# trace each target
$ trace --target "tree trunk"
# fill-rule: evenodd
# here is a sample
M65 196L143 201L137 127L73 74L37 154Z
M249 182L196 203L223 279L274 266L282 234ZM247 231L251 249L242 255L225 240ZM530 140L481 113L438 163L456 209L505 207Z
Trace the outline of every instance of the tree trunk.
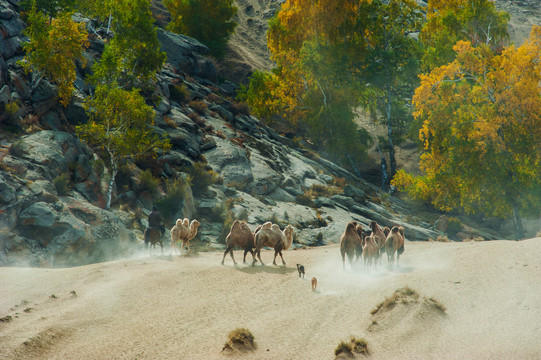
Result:
M517 201L513 201L513 224L514 222L516 240L521 240L525 238L524 231L520 215L518 206L516 202Z
M387 124L388 139L389 157L389 175L387 181L387 187L389 186L390 182L394 177L396 173L396 167L397 169L395 154L394 145L392 139L393 130L392 125L392 112L391 97L391 93L390 89L387 89L387 102L386 106Z
M108 188L107 197L107 203L105 209L110 209L112 198L112 193L115 180L117 172L117 166L115 162L111 156L111 170L112 172L111 177Z

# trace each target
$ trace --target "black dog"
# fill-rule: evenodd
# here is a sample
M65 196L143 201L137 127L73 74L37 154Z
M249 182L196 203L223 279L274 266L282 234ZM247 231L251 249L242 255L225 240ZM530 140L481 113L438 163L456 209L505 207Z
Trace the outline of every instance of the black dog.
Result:
M302 278L304 279L305 269L304 271L304 266L300 264L295 264L297 265L298 275L299 273L299 278L301 278L301 274L302 274Z

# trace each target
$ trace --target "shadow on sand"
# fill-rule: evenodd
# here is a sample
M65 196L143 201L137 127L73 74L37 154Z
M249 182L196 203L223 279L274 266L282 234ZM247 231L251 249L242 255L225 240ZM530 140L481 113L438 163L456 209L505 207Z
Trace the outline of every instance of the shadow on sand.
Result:
M245 266L238 265L234 268L245 273L250 274L262 273L262 272L278 274L290 274L297 271L297 269L292 267L288 267L281 265L276 266L271 264L272 265L263 265L257 264L254 266L249 265Z

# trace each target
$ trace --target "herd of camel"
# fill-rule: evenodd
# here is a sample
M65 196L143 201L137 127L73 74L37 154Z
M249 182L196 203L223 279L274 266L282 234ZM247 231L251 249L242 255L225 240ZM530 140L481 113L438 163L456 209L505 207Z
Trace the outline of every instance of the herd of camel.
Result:
M370 230L364 230L363 226L352 220L347 225L345 230L340 239L340 250L344 269L348 257L350 266L362 256L366 269L375 266L385 252L387 256L389 269L394 266L395 253L397 264L400 256L404 251L404 245L405 239L403 226L395 226L390 229L386 227L381 228L377 222L371 221L369 225ZM256 263L258 257L261 265L264 265L261 258L261 249L265 246L275 249L273 264L276 265L276 256L280 255L283 265L286 265L281 251L290 249L293 238L293 226L287 225L282 232L279 225L267 222L257 227L253 233L245 221L235 220L225 241L226 246L221 263L223 266L226 255L229 253L235 265L238 263L234 260L233 249L238 246L244 250L243 262L246 263L247 252L251 252L253 259L252 266ZM189 242L196 236L200 222L194 219L190 222L186 219L178 219L171 229L171 254L176 254L176 245L180 243L180 255L184 246L190 251ZM149 237L145 235L145 245L159 243L163 250L161 236Z

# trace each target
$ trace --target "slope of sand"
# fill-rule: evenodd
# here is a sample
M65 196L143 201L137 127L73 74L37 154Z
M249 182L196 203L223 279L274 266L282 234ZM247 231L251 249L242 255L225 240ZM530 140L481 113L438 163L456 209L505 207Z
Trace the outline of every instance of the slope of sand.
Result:
M229 331L241 327L248 328L255 337L258 350L240 356L245 359L333 359L336 346L351 336L366 338L373 359L541 359L541 237L518 242L506 241L455 243L408 242L399 267L389 272L385 259L379 269L369 273L348 267L343 271L338 245L284 252L287 267L270 265L273 252L264 249L262 256L267 266L233 266L230 257L222 267L220 253L203 253L187 256L149 256L142 254L136 258L66 269L0 268L0 359L232 359L221 352ZM397 290L407 285L419 294L418 303L398 304L393 308L371 315L371 310ZM445 314L427 304L425 297L434 299L446 307ZM303 263L306 268L306 280L299 279L294 263ZM311 292L309 279L314 275L318 280L317 292ZM237 260L241 259L241 251L236 251Z

